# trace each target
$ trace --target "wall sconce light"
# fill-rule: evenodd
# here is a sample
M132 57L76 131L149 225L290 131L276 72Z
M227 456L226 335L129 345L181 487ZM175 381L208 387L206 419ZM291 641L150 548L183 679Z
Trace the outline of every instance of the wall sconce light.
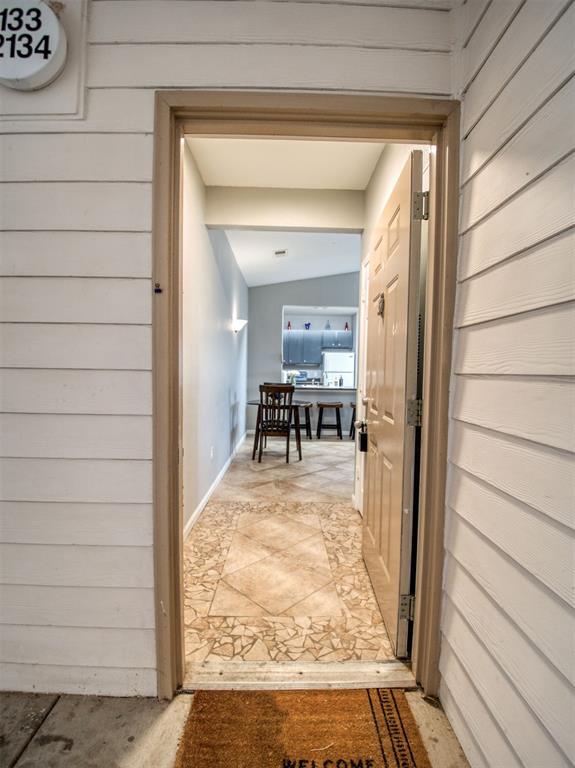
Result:
M240 331L247 325L248 321L245 319L234 319L232 322L232 329L234 333L238 333Z

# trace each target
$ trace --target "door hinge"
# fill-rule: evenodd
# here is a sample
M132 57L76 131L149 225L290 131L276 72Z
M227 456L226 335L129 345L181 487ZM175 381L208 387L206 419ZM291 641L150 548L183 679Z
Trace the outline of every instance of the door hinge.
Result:
M403 595L400 595L399 612L399 619L403 620L414 621L415 601L415 595L411 594L407 594Z
M423 402L422 399L411 399L407 401L407 426L422 427Z
M413 218L416 220L429 220L429 192L425 191L426 192L415 192L413 198Z

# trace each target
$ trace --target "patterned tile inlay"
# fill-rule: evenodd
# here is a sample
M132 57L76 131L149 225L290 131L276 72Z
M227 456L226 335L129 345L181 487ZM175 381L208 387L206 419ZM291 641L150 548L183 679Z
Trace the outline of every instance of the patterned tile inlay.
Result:
M186 654L188 662L233 660L262 661L382 661L394 658L361 555L361 518L349 503L301 501L211 501L202 514L185 546L185 600ZM226 476L223 496L231 485Z

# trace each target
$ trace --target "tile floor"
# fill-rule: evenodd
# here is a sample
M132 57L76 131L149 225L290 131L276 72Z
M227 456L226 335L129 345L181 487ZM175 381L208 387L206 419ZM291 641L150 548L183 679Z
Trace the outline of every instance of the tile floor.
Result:
M244 445L193 529L185 547L185 599L186 655L188 662L237 661L263 662L278 661L385 661L394 658L361 555L361 519L350 503L353 482L353 445L352 441L323 440L304 443L304 459L286 465L281 445L270 446L261 463L251 462L251 444Z

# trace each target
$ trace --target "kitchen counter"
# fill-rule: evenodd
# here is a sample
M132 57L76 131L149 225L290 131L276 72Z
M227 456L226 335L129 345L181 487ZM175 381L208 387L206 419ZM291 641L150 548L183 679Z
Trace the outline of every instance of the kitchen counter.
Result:
M342 387L331 386L321 385L295 385L295 391L319 392L340 393L345 393L347 394L356 392L356 388Z
M352 405L356 400L356 389L348 387L336 387L317 384L315 385L296 385L295 390L294 399L311 402L312 406L310 415L315 438L315 432L317 425L318 412L317 403L320 402L330 403L335 402L340 402L344 405L341 411L341 416L344 439L348 439L352 413ZM327 412L324 421L329 422L335 421L333 412ZM332 431L325 434L332 436Z

